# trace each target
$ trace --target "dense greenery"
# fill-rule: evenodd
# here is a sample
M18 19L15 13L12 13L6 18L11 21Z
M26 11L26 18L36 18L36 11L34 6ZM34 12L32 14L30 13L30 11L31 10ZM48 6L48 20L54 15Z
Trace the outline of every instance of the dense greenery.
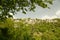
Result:
M60 19L54 19L51 21L47 20L35 19L31 19L33 20L29 19L19 19L19 21L15 21L10 19L6 19L6 21L4 22L0 22L0 40L60 40Z
M0 20L3 19L3 20L7 18L12 17L12 15L10 15L10 13L15 14L15 12L20 11L18 10L22 10L22 12L26 14L26 11L29 10L30 11L35 9L36 5L38 5L44 8L49 7L47 5L54 3L53 2L53 0L0 0Z

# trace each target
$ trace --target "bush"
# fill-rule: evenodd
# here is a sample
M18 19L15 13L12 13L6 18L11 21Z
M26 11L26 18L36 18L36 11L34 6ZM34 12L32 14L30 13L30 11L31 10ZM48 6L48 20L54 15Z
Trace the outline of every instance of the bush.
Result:
M25 22L25 20L21 20L18 22L14 22L14 20L8 19L5 21L5 23L0 22L1 26L0 27L0 40L60 40L60 24L57 20L57 22L48 22L46 21L40 22L36 20L36 21L33 25L28 23L29 22ZM18 26L16 27L14 27L14 23L15 24L17 24L15 26Z

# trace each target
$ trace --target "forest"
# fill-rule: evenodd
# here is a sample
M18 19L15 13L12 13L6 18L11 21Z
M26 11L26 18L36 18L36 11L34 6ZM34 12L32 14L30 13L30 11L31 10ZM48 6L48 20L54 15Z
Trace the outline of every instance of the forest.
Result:
M9 18L5 20L5 22L0 21L0 40L60 40L60 19L59 18L51 19L41 20L43 19L29 19L31 18L24 19L11 19Z
M60 4L60 0L56 1L58 0L0 0L0 40L60 40L60 8L59 10L60 6L60 5L57 4ZM17 12L27 14L27 12L35 12L35 8L36 8L38 9L37 11L38 14L39 12L38 16L36 13L36 17L34 14L34 16L30 14L25 18L21 19L23 18L19 19L14 19L13 16L17 14L19 13ZM50 16L52 16L54 19L52 19L50 18L52 17L48 17L51 19L46 19L45 20L41 19L37 19L41 17L39 16L43 17L42 16L44 17L44 15L47 15L47 17ZM30 15L32 18L35 17L33 18L38 17L36 19L32 19L28 16ZM43 11L45 10L40 9L43 8L46 9L46 13ZM22 15L22 14L18 16L19 17L23 16ZM37 6L42 7L39 9L40 8L37 8L38 7ZM39 11L39 10L43 10L41 11L43 12ZM28 17L30 18L27 18Z

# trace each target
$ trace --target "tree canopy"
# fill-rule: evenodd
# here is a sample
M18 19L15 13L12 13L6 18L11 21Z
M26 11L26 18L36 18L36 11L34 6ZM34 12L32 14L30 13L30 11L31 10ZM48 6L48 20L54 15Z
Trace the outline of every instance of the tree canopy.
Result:
M53 2L53 0L0 0L0 19L2 19L11 17L13 16L9 14L12 13L14 15L16 11L22 10L22 12L26 14L26 11L29 10L30 11L35 9L36 8L35 4L36 5L40 6L44 8L48 7L48 4L52 4Z

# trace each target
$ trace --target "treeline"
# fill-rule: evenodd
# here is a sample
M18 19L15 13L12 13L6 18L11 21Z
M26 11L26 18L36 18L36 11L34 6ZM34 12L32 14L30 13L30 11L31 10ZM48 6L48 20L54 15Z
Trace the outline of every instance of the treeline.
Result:
M46 19L48 20L35 19L21 19L17 20L11 19L6 19L5 22L0 21L0 40L60 40L60 19L54 19L50 20Z

